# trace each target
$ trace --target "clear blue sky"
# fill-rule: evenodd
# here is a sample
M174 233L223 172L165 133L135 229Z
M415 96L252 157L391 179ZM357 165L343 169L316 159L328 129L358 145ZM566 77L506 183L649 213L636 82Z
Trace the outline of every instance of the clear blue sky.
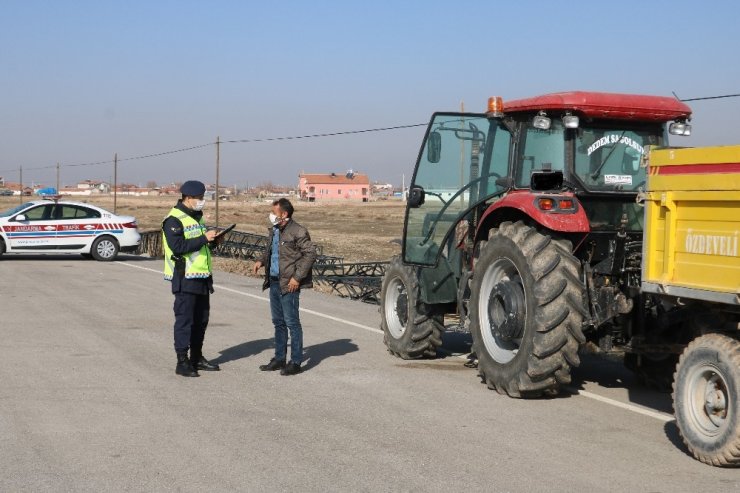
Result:
M457 110L462 100L470 111L483 111L489 95L500 95L507 99L575 89L670 95L673 90L682 98L740 92L739 2L633 1L614 2L496 1L234 1L64 1L0 0L0 170L107 160L116 152L123 158L222 140L297 135L425 122L434 110ZM231 144L222 146L222 184L296 183L298 171L340 172L350 168L370 174L371 178L400 184L401 174L411 175L423 128L280 143ZM193 177L213 183L215 149L207 149L120 164L119 182L178 181ZM679 143L687 145L740 144L737 122L740 99L694 103L694 136ZM107 166L62 168L63 183L85 178L109 179L113 171ZM54 184L55 170L27 171L23 180ZM17 172L4 172L6 179L17 180Z

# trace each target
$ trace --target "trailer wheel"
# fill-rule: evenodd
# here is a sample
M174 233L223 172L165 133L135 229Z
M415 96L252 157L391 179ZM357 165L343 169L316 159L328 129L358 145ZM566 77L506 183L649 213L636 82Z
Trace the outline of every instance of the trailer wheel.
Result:
M474 351L478 358L479 374L488 387L513 397L534 397L557 394L561 385L570 383L570 368L579 364L578 348L585 340L582 330L582 322L587 310L584 298L585 288L580 276L581 269L579 261L572 255L569 244L560 240L556 241L521 222L514 223L504 222L498 229L490 231L488 241L481 242L479 256L475 264L471 286L470 323Z
M381 291L381 328L384 333L384 340L389 352L403 359L411 359L436 356L436 348L442 345L441 336L443 329L443 315L437 311L433 305L427 305L419 300L420 289L417 275L414 268L403 264L399 256L394 256L384 274Z
M685 444L696 459L707 464L718 466L740 466L740 341L724 334L713 333L701 336L690 343L681 355L674 378L673 390L673 405L678 428Z

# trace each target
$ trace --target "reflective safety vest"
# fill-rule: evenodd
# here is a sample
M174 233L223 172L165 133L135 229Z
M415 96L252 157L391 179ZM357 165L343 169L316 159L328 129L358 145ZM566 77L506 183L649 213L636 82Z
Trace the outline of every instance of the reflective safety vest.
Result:
M212 275L211 254L210 249L207 244L197 251L182 255L182 257L185 261L185 278L191 279L206 278ZM190 216L177 208L173 208L165 219L172 217L176 218L183 224L183 231L185 239L193 239L203 236L206 230L203 219L198 222ZM167 242L166 236L163 228L163 244L165 261L164 266L164 277L167 281L172 279L175 271L175 260L173 260L173 253Z

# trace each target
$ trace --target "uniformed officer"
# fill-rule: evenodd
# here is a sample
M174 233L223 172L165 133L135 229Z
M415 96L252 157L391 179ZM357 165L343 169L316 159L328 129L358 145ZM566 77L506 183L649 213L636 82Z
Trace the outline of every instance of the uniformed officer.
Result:
M180 188L182 197L171 210L162 223L164 253L165 257L164 270L165 279L171 281L172 292L175 296L174 307L175 320L174 327L174 345L177 356L176 374L188 377L199 377L198 370L216 371L220 369L218 365L210 362L203 356L202 349L205 333L209 318L209 298L213 290L211 255L210 247L219 241L216 230L206 230L203 218L204 196L206 189L205 185L198 181L186 181Z

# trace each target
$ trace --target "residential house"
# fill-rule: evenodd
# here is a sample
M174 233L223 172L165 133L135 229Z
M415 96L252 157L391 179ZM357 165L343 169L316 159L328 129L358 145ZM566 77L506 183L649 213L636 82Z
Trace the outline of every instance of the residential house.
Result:
M309 174L303 173L299 175L299 191L301 200L312 202L341 201L349 201L368 202L370 197L370 181L367 175L349 171L344 174L331 173L329 174Z

